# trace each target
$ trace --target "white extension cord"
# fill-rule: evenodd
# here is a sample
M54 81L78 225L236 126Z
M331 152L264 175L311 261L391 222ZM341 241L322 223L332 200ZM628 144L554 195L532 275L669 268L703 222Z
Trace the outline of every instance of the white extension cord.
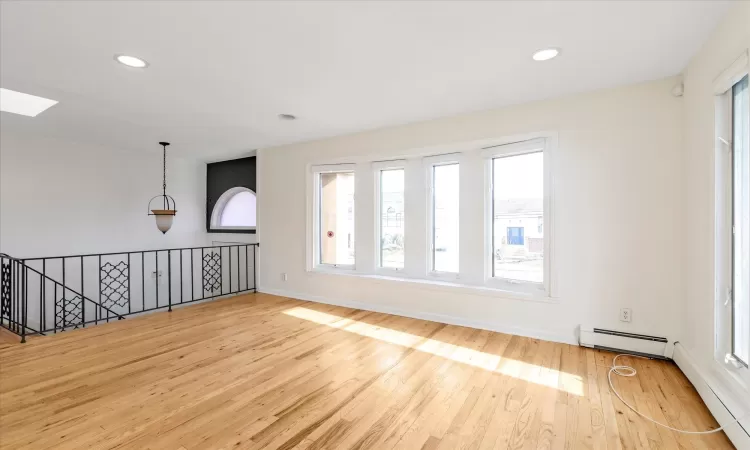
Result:
M674 428L653 419L636 410L634 407L624 400L614 387L612 380L612 373L625 377L634 377L637 373L636 369L630 366L617 364L617 359L624 356L627 356L644 359L653 359L644 356L625 354L619 354L613 358L612 366L608 373L608 379L610 388L617 398L631 410L640 416L655 424L673 431L686 434L701 435L715 433L721 431L726 427L742 420L750 415L746 414L737 419L718 428L707 431L688 431Z

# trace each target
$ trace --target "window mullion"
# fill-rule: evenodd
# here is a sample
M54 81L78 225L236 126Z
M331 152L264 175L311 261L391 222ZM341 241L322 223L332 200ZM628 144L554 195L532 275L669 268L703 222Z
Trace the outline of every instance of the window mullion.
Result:
M486 253L485 248L484 229L485 201L483 193L485 188L485 182L484 177L476 175L484 172L484 161L479 151L463 153L460 166L459 199L460 222L459 227L459 257L460 261L459 268L459 278L461 283L479 285L484 283L485 257Z
M373 172L371 163L357 163L355 170L355 189L354 206L355 222L354 226L355 230L355 239L356 271L362 273L372 273L375 268L374 260L375 258L375 242L371 237L375 235L374 216L375 196Z
M427 197L426 190L427 183L421 159L409 159L404 162L404 208L407 213L404 225L404 271L405 276L424 279L427 275L427 265L424 257L427 253L425 236L428 222L426 214L427 209L425 202Z

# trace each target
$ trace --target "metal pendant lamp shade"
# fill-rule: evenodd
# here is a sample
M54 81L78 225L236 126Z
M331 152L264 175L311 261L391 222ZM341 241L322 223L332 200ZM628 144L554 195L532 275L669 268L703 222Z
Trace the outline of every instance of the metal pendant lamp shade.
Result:
M163 193L152 198L148 204L149 214L155 217L157 227L164 235L171 228L176 212L176 204L173 198L166 194L166 147L171 144L167 142L160 142L163 148Z

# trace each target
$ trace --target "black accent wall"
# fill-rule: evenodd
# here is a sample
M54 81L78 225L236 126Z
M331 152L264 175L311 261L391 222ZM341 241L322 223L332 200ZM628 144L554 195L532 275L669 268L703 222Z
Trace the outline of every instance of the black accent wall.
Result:
M256 156L207 164L206 228L207 232L226 233L245 233L254 234L256 230L212 230L210 224L211 214L215 204L222 194L229 189L236 187L244 187L249 189L257 194L256 183Z

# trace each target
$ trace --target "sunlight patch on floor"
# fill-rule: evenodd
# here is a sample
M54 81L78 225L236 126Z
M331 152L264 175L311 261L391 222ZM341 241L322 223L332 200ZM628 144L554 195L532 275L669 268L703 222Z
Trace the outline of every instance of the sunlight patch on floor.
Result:
M424 337L330 314L302 307L296 307L282 312L286 315L375 339L384 342L414 349L458 362L540 385L564 391L573 395L584 396L582 378L578 376L557 370L512 359L433 339L425 339Z

